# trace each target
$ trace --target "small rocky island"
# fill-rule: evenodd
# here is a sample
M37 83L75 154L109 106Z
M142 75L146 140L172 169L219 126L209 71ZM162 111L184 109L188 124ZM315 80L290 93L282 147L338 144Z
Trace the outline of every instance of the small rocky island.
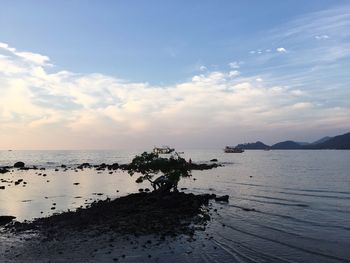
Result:
M79 208L75 211L69 211L30 221L21 222L13 221L14 217L9 216L1 218L7 230L13 233L22 233L26 231L36 231L45 240L62 240L75 233L94 230L103 233L110 231L123 235L157 235L163 238L167 236L175 236L181 234L192 236L196 229L204 229L207 221L210 220L208 204L211 199L227 202L229 197L225 196L217 197L213 194L196 195L191 193L180 192L177 187L180 178L191 177L191 170L204 170L216 168L220 166L216 161L198 164L192 162L188 162L177 154L172 155L168 158L162 157L155 153L145 152L137 156L128 164L108 164L92 165L86 162L73 169L94 169L98 171L105 170L115 170L120 169L128 172L131 176L138 175L135 182L140 183L144 181L149 181L153 189L140 189L140 192L121 197L114 200L109 199L96 201L85 208ZM39 169L35 167L26 167L23 162L19 162L13 167L3 167L2 171L9 171L15 167L19 169ZM64 170L69 168L65 165L60 165Z

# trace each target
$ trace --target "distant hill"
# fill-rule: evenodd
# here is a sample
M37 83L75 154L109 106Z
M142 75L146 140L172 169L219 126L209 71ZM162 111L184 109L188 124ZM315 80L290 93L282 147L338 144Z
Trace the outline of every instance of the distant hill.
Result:
M293 149L294 150L299 149L303 150L312 149L350 149L350 132L345 134L333 137L326 136L312 143L291 141L291 140L279 142L271 146L267 145L260 141L253 143L249 143L239 144L235 147L237 147L248 150L262 150L266 149L285 150L289 150Z
M327 137L324 137L318 140L311 143L312 144L314 145L317 144L323 143L327 141L333 137L325 136Z
M265 144L260 141L256 141L258 142L252 143L238 144L236 147L243 149L254 150L261 150L268 149L271 147Z
M316 147L316 149L350 149L350 132L348 133L330 138L330 139L323 142L315 145Z
M310 143L308 142L295 142L298 144L303 146L308 145L310 145Z
M284 142L280 142L275 144L271 146L271 149L302 149L303 147L304 146L299 144L299 143L292 141L282 141Z

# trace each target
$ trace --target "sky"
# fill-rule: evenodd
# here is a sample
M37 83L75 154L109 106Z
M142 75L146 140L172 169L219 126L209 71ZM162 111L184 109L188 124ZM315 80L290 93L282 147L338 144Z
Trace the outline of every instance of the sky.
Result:
M350 127L350 1L321 0L211 1L135 1L93 1L73 0L69 1L1 0L0 5L0 149L144 149L159 145L169 145L179 148L220 148L229 145L260 140L268 144L284 140L313 141L327 135L332 136L348 132Z

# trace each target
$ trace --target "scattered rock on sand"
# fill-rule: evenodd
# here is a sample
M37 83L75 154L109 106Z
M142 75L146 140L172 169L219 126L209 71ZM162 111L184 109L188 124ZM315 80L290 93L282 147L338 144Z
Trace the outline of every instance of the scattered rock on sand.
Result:
M211 159L210 162L218 162L218 159L214 158L215 159Z

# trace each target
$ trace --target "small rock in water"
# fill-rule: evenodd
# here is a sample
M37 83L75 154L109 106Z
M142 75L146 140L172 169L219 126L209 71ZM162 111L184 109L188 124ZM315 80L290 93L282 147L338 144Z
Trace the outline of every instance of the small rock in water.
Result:
M15 168L23 168L25 165L25 163L20 161L18 163L17 161L14 165Z
M0 168L0 174L4 174L8 172L9 172L9 170L5 168Z
M229 198L229 196L227 195L223 195L225 196L220 196L215 198L215 202L216 201L228 202Z

